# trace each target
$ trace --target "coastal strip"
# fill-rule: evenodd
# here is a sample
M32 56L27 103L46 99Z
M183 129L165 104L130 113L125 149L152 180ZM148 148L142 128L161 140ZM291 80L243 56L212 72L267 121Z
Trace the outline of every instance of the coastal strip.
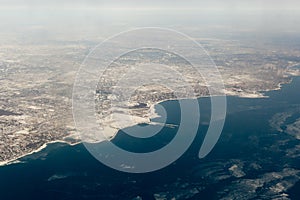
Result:
M13 164L17 164L20 163L19 160L20 159L25 157L39 152L43 150L50 144L58 143L62 143L67 144L71 146L74 146L81 143L81 142L72 143L62 140L56 140L54 141L50 141L44 144L37 149L34 150L25 154L19 156L15 158L5 161L1 161L0 163L0 167L9 165Z

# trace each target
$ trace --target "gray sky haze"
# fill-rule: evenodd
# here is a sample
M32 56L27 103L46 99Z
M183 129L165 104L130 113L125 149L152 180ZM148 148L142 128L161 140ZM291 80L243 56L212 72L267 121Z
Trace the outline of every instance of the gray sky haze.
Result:
M300 1L294 0L288 0L284 1L276 0L246 0L242 1L232 0L162 0L105 0L6 0L0 0L0 26L2 34L6 37L37 40L38 37L42 40L46 38L61 39L87 39L101 37L105 37L132 28L150 26L172 28L192 35L197 28L197 33L216 34L224 34L221 32L227 32L233 34L236 32L256 32L260 35L280 33L300 33Z

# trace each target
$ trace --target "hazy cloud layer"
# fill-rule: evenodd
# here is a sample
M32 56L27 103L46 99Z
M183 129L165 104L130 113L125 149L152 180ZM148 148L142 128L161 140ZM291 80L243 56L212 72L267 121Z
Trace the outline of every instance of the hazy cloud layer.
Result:
M299 9L300 3L298 0L284 0L286 1L278 0L224 0L190 0L186 1L180 0L154 0L150 1L146 0L84 0L43 0L45 1L37 0L1 0L1 5L0 7L5 8L43 7L62 8L128 8L142 8L146 9L159 8L166 9L170 8L203 9L269 9Z

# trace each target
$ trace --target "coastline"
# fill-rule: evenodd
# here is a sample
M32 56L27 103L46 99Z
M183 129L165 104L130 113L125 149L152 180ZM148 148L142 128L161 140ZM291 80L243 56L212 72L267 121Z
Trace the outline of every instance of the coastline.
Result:
M13 159L12 159L5 161L0 161L0 167L7 166L12 164L16 164L21 163L17 161L20 161L18 160L25 157L39 152L43 150L50 144L58 143L62 143L67 144L71 146L74 146L81 143L82 142L78 142L72 143L62 140L53 140L55 141L50 141L46 143L45 143L37 149L36 149L32 151L19 156Z
M6 161L0 161L0 167L21 163L18 160L25 157L39 152L43 150L50 144L59 143L63 143L72 146L82 143L86 142L84 141L78 141L73 143L63 139L61 140L56 140L47 142L38 148L29 152L16 157L16 158L11 159ZM248 93L238 93L227 91L224 92L226 96L230 96L244 98L268 98L268 96L265 96L265 93L271 91L275 91L280 90L282 89L282 85L289 84L293 81L293 77L297 77L296 76L292 76L290 80L287 82L280 83L275 87L271 89L267 89L262 91L257 91L257 93L250 94ZM151 119L156 118L161 116L156 112L155 106L159 104L167 101L178 100L198 99L212 96L210 95L206 95L202 96L189 98L172 99L168 99L162 100L151 105L150 106L149 111L149 115L148 117L144 119L149 124L156 123L151 121ZM140 123L138 119L135 123L135 124L129 126L133 126L146 122L141 122ZM114 138L118 132L117 130L113 135L110 136L110 140ZM69 135L64 138L70 137L70 135ZM96 142L100 142L102 141L98 141Z

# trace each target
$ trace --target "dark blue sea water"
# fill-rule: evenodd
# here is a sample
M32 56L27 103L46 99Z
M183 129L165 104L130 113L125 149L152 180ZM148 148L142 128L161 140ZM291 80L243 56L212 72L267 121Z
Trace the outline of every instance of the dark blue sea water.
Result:
M132 199L138 196L144 199L155 199L154 195L171 199L172 195L178 199L219 199L235 191L242 191L239 185L233 185L238 180L247 180L261 178L265 174L273 172L280 172L287 168L300 169L300 160L299 156L292 157L287 155L287 150L297 150L300 141L283 131L278 131L270 126L270 121L275 114L289 111L294 113L283 123L291 124L300 117L299 112L293 112L300 108L300 78L296 76L290 84L283 85L282 90L266 92L267 98L252 99L235 97L228 97L228 112L223 132L219 141L211 153L205 158L200 160L197 155L205 134L210 115L210 98L203 98L199 99L201 110L201 123L195 141L185 154L173 164L161 170L145 174L130 174L116 171L105 166L91 156L82 144L71 146L60 143L50 144L45 150L21 159L22 163L0 167L0 199L43 199L72 200L87 199L91 200L98 199L119 199L123 200ZM146 140L130 138L120 131L113 142L124 149L136 152L145 152L159 149L172 140L178 128L164 127L158 135ZM180 120L180 109L177 101L167 101L160 104L167 110L167 121L171 124L178 124ZM240 177L233 176L227 170L233 163L243 163L244 176ZM287 191L289 198L296 199L299 195L300 183L297 183ZM272 199L272 194L266 192L271 185L266 185L265 189L263 185L255 192L265 195L266 199ZM273 180L275 185L277 180ZM282 181L286 181L283 177Z

